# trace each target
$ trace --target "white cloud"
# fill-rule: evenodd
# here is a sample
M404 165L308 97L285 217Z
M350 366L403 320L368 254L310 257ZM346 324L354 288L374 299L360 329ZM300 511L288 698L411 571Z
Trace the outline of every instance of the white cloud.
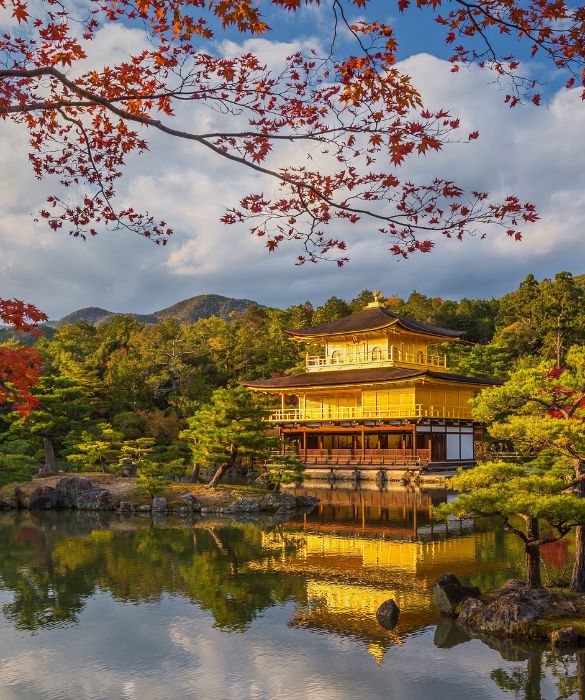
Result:
M386 252L389 245L366 220L349 231L351 263L340 271L332 265L296 267L293 263L300 251L291 244L269 256L262 240L251 238L245 228L227 227L218 222L224 210L250 191L270 191L270 180L225 161L195 144L157 134L151 135L151 150L143 157L130 159L128 174L120 188L120 200L167 220L177 232L165 249L124 233L107 233L84 244L34 224L31 213L41 207L49 184L36 182L27 164L25 136L4 123L0 136L0 296L15 296L35 302L54 317L84 305L97 305L116 310L150 311L191 295L208 292L253 298L263 303L284 305L309 299L319 302L333 294L349 298L364 287L380 287L387 293L407 294L413 287L432 295L481 297L504 293L530 271L542 277L565 268L579 274L585 255L585 238L581 232L585 217L585 150L581 142L585 126L585 110L576 91L559 93L540 108L520 107L510 111L503 103L503 96L484 73L464 71L453 77L449 63L421 53L400 64L413 78L431 108L443 106L462 118L462 135L478 128L481 137L477 142L447 146L442 154L415 162L410 171L419 178L448 177L471 189L487 190L500 197L513 192L537 205L542 219L527 229L524 243L511 242L502 232L491 232L486 240L439 241L435 252L399 261ZM120 47L134 49L138 33L120 25L101 34L93 60L99 62ZM270 60L280 60L298 45L255 39L244 43L243 50L255 50ZM217 115L203 110L193 113L185 106L178 119L192 129L208 130L216 126ZM232 54L238 46L225 42L221 49Z

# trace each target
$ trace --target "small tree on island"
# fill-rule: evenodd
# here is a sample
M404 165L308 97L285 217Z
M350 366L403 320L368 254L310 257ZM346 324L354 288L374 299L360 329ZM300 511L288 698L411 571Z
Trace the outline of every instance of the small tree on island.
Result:
M136 492L147 494L152 498L154 498L162 493L170 481L170 475L166 473L161 465L151 460L142 460L136 472Z
M459 518L475 516L484 517L498 517L503 521L505 530L519 537L523 541L526 557L526 582L529 587L541 587L540 546L559 540L566 535L578 524L585 521L585 501L567 490L567 477L572 472L562 460L545 471L541 471L541 464L537 462L520 465L501 462L487 462L467 471L462 471L449 481L449 488L461 492L452 502L444 504L435 509L435 515L442 519L454 514ZM541 525L545 525L544 534L541 534Z
M279 491L281 486L289 484L298 483L306 479L305 473L306 465L298 456L286 453L272 456L265 464L267 481L274 486L274 491Z
M565 488L572 488L578 497L585 498L585 346L573 346L566 355L563 368L558 369L553 361L543 362L534 367L519 367L505 384L484 390L474 401L474 419L489 424L488 431L493 438L511 442L519 453L532 457L548 453L564 458L572 465L573 479ZM575 561L570 590L581 592L585 590L585 519L576 526Z
M202 406L196 414L188 420L188 428L182 431L180 436L190 442L194 461L209 467L216 467L216 471L207 486L212 489L217 486L227 471L243 458L265 458L277 445L277 440L266 434L270 426L265 420L266 409L252 393L243 387L219 389L214 392L209 403Z

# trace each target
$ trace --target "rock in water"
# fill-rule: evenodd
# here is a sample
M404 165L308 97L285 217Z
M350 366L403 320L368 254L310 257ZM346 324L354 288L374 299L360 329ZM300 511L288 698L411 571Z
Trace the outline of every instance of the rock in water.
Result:
M201 511L201 504L197 497L190 493L186 493L181 496L181 500L184 504L185 508L191 511Z
M247 498L240 498L231 503L224 511L226 513L246 513L259 512L260 508L258 501L253 499Z
M58 495L59 507L66 508L77 508L77 502L80 496L93 488L92 482L87 478L79 476L73 476L60 479L55 486Z
M318 497L302 495L298 495L300 496L296 496L296 505L299 507L313 507L319 504L320 500Z
M75 506L79 510L102 511L114 510L115 506L113 502L112 495L109 490L101 487L96 487L82 492L76 497Z
M575 645L578 641L578 635L573 627L566 627L553 631L551 634L551 644L556 647L567 645Z
M386 629L391 630L395 627L398 621L400 613L400 610L394 600L388 598L378 609L376 613L376 617L380 625Z
M479 607L472 608L470 601L465 601L462 612L458 619L462 624L467 624L482 632L505 636L513 636L519 633L523 633L530 624L547 616L558 618L575 616L576 609L572 602L567 600L560 594L540 588L534 589L525 587L521 588L507 584L498 593L498 597L491 601L483 604Z
M161 496L153 498L152 503L152 511L160 513L161 512L165 512L167 508L167 503L165 497L159 497Z
M484 604L479 600L475 598L469 597L462 602L460 615L457 617L457 621L468 625L472 619L482 611Z
M296 497L291 494L279 492L273 492L264 496L260 501L259 506L260 510L265 511L294 510L297 505Z
M58 494L55 488L44 484L35 488L30 494L28 498L28 508L31 510L47 510L56 509L58 502Z
M443 613L453 615L457 613L457 608L462 601L470 597L475 598L479 598L481 593L478 587L470 587L462 585L456 576L451 573L444 573L437 581L434 588L435 599L440 611Z

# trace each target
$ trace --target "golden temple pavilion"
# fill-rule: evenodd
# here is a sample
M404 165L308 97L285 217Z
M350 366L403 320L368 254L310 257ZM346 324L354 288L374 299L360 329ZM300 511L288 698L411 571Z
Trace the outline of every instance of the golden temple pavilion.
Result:
M346 465L361 470L411 467L440 468L471 465L474 459L474 425L471 412L471 400L482 388L499 382L491 378L463 376L449 372L446 356L437 349L444 342L458 342L465 333L418 322L395 313L387 308L376 293L373 301L363 310L341 319L313 327L288 331L291 340L319 350L318 354L307 353L305 373L246 382L247 388L279 396L280 408L271 414L270 420L278 429L287 449L294 449L312 467L338 468Z

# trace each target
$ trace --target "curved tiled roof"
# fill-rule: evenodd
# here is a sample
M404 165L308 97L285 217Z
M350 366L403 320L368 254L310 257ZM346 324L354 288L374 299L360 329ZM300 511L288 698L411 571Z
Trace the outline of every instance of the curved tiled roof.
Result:
M261 380L241 382L248 387L258 389L268 389L306 388L318 386L329 386L355 384L364 384L403 380L411 378L426 377L432 379L444 380L452 382L491 386L504 383L499 380L487 377L469 377L462 375L436 371L395 367L377 367L373 368L319 372L313 372Z
M452 338L458 338L464 335L464 331L455 331L416 321L395 313L384 307L368 307L349 316L317 326L288 331L289 334L299 338L351 333L355 332L376 330L397 324L408 330L427 335Z

